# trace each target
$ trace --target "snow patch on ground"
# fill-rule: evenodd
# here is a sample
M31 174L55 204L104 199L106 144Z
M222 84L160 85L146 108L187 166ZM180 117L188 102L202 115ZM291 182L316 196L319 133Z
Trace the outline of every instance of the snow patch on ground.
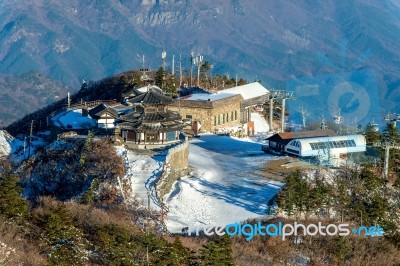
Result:
M254 121L255 133L264 132L268 132L270 128L267 122L263 116L261 114L254 112L255 113L251 113L251 120Z
M80 129L91 128L92 123L92 119L90 117L86 116L82 116L82 109L78 109L76 110L71 110L62 112L56 115L52 118L52 120L56 126L63 127L63 128Z
M191 142L189 148L189 163L193 170L190 176L183 177L174 183L172 191L164 199L168 208L167 227L170 232L179 233L184 227L200 225L218 225L225 226L230 223L263 216L266 214L268 201L277 194L282 187L281 183L267 180L257 173L272 156L261 152L261 144L249 141L244 141L225 136L209 135L202 135L199 139Z
M155 184L161 176L166 156L166 153L158 153L150 155L148 154L141 154L137 152L125 149L126 148L120 146L116 148L118 154L123 157L126 169L126 174L125 179L128 179L133 195L130 195L131 198L135 197L142 202L143 206L147 207L148 203L148 195L150 195L150 208L156 210L160 210L161 206L156 197Z

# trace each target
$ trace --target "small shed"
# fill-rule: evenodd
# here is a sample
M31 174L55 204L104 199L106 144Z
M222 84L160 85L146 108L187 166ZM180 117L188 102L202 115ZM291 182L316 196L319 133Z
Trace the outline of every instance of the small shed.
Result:
M269 145L269 149L279 152L285 152L285 148L288 143L294 139L301 139L317 137L324 137L335 136L337 135L333 130L329 129L327 130L315 130L309 131L289 132L277 133L266 139L267 140Z
M94 127L101 128L112 128L116 127L114 125L115 121L118 117L118 115L117 111L103 103L99 105L88 111L90 116L93 120L92 126Z

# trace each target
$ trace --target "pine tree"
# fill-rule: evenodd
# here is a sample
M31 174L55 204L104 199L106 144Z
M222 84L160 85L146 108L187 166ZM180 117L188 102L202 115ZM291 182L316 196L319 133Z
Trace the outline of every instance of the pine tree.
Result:
M201 261L200 265L234 265L231 246L231 241L229 236L225 235L221 237L214 240L209 241L201 250Z
M164 89L165 82L166 76L166 72L163 67L160 67L155 74L155 85L163 89Z
M361 170L360 177L363 180L366 187L369 191L376 192L384 185L383 179L379 177L367 166L366 166Z
M17 175L12 175L5 174L0 177L0 214L8 218L15 219L22 219L28 217L28 203L21 195L23 190L17 183Z
M317 179L316 182L315 186L310 193L310 203L311 207L319 210L325 207L329 207L330 206L331 200L330 195L331 191L330 187L325 184L324 183L321 179Z
M44 231L41 236L42 238L50 247L48 254L49 260L51 265L80 265L84 264L85 250L87 243L86 239L83 236L83 232L78 228L74 226L73 220L66 207L62 204L57 203L43 209L42 211L37 213L35 221Z

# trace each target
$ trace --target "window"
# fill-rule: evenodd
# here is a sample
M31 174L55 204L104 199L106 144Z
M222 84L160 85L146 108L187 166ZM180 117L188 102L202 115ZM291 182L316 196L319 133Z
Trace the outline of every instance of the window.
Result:
M229 122L229 113L227 113L226 116L226 122Z
M234 112L232 110L231 115L231 121L235 120L234 119Z
M220 115L218 115L218 125L220 125Z
M223 124L225 124L225 114L222 114L223 118Z
M356 147L356 144L354 140L343 140L339 141L331 141L314 143L310 143L310 145L313 150L322 149L342 148L349 147Z
M157 133L147 133L146 136L146 142L156 142L157 140Z
M188 125L192 125L192 115L186 115L185 124Z
M214 126L218 125L217 124L217 116L214 116Z
M288 148L287 147L287 151L295 154L299 154L299 151Z
M310 143L310 145L312 149L312 150L316 150L317 148L315 143Z
M237 110L235 110L235 120L237 120Z

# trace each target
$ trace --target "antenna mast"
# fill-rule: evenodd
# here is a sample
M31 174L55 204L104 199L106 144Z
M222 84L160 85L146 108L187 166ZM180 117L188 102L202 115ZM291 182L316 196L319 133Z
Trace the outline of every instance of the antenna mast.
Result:
M303 130L307 129L306 128L306 119L309 115L309 113L305 111L304 107L302 105L301 112L302 122L303 126Z
M320 126L320 130L326 130L327 126L326 125L324 116L322 116L321 119Z
M194 53L192 50L191 54L191 58L190 61L191 61L190 76L190 85L192 88L193 84L193 71L194 57Z
M180 77L179 82L180 80L180 88L182 85L182 75L183 77L182 73L183 75L182 71L183 73L182 66L182 59L180 54L179 67Z

